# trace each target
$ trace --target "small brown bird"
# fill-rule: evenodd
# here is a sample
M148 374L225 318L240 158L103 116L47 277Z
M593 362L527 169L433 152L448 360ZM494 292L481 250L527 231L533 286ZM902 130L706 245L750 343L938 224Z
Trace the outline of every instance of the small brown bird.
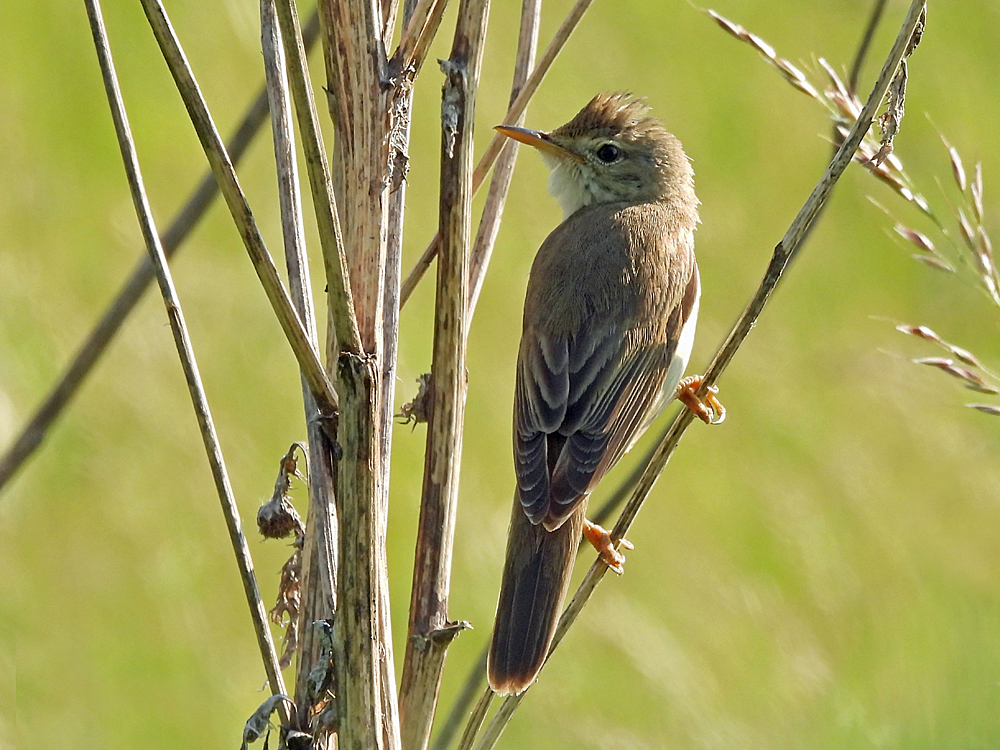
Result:
M487 664L490 687L499 695L520 693L535 679L547 655L567 590L581 532L597 547L606 563L619 573L624 559L607 532L585 519L587 497L672 397L679 397L706 422L721 421L725 412L713 395L703 404L693 395L700 378L682 378L693 343L700 293L699 275L693 250L693 234L699 219L691 165L678 140L651 116L644 102L623 94L598 94L571 121L550 133L498 125L504 135L536 147L551 170L550 189L562 206L565 220L545 239L534 260L527 289L517 367L514 413L514 455L517 484L497 613Z

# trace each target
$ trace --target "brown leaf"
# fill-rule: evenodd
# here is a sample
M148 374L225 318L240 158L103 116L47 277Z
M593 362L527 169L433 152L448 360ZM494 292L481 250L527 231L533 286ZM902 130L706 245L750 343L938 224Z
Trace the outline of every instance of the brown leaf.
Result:
M279 469L271 499L258 509L257 519L258 529L262 536L267 539L283 538L291 534L304 535L305 527L299 515L291 503L289 496L291 485L291 479L294 475L304 482L305 478L298 469L297 464L296 452L300 451L303 456L307 456L305 444L297 442L291 445L288 451L279 461Z
M404 424L411 423L415 425L428 422L430 409L430 391L431 373L425 373L417 377L418 391L412 401L404 403L400 408L400 412L395 416L401 419Z

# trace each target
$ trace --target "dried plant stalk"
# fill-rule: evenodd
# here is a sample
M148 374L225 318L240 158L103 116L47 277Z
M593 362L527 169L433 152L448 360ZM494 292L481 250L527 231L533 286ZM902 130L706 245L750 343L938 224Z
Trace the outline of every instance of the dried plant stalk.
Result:
M429 392L430 404L420 516L418 526L407 645L400 689L400 707L403 747L407 750L422 750L427 747L448 644L465 624L449 622L447 610L458 493L466 387L465 357L468 326L469 267L475 107L490 0L462 0L450 59L441 63L445 76L442 98L441 180L439 230L443 242L438 265L432 373Z
M406 24L396 51L393 56L393 69L400 72L413 71L414 73L420 69L428 51L431 42L435 37L448 0L417 0L406 18Z
M502 124L508 125L515 124L524 113L531 98L591 4L594 0L577 0L564 22L557 31L549 45L507 112ZM423 252L421 256L402 284L401 293L401 306L405 304L437 254L441 236L435 235ZM491 141L477 165L473 174L473 195L477 192L501 151L504 141L509 140L497 134ZM477 277L470 280L473 289L481 283ZM485 264L479 270L480 275L485 272Z
M311 732L310 720L317 698L308 687L309 675L322 650L317 631L310 623L331 618L336 607L335 579L337 558L335 543L337 529L334 502L335 477L332 446L321 425L322 415L307 383L303 380L303 401L308 439L309 475L308 535L303 534L303 549L298 553L301 563L299 605L289 631L297 634L296 716L292 727L303 732ZM286 73L286 50L295 55L301 49L294 9L279 1L277 8L273 0L261 0L262 42L271 113L286 264L292 301L314 347L318 348L318 336L308 270L292 117ZM291 69L299 72L299 115L309 104L303 105L301 87L309 82L301 77L301 58ZM308 142L311 133L300 115L300 128ZM307 164L316 165L308 144L305 148ZM335 206L327 208L335 222ZM278 16L284 16L284 23L278 24ZM322 207L316 206L317 213L322 213ZM278 30L282 24L287 31Z
M499 229L518 153L518 143L512 139L507 139L507 143L502 150L496 163L474 243L470 263L469 318L473 316ZM541 7L541 0L523 0L520 27L510 99L510 106L515 102L526 84L529 73L534 64L538 38ZM512 124L523 125L525 114L523 110Z
M352 295L361 343L361 353L347 352L334 338L328 342L328 360L337 363L337 387L342 396L337 437L344 454L338 465L336 501L339 526L337 586L338 614L334 629L334 662L337 672L338 747L343 749L398 748L400 740L395 691L386 555L387 481L382 403L392 395L386 391L383 325L389 194L389 118L392 96L383 36L382 5L368 0L323 1L319 4L330 111L336 129L332 179L340 213Z
M182 366L238 565L260 650L272 694L283 696L285 689L267 619L232 489L179 300L153 218L145 190L137 156L114 67L98 0L87 0L86 6L131 194L142 232L165 304L168 320ZM281 701L278 707L283 721L288 721L290 717L286 701Z
M495 168L470 259L470 284L468 317L471 321L496 237L517 154L517 143L511 140L508 148L502 151ZM518 43L511 89L510 102L515 101L523 87L534 64L541 10L541 0L523 0ZM470 704L474 699L481 680L485 678L486 650L473 666L461 693L449 709L448 716L434 743L434 749L441 750L447 746L464 721ZM523 113L515 122L520 125L523 121Z
M379 449L375 427L377 419L377 370L372 358L344 352L338 360L337 379L341 400L337 440L344 454L337 465L336 504L339 524L338 534L337 611L334 626L334 662L337 680L338 748L345 750L369 750L386 748L381 661L392 656L385 653L387 641L378 613L381 568L377 558L384 553L383 531L377 527L381 521L375 500L378 492L374 468L378 463Z
M0 458L0 491L39 447L57 418L67 406L134 308L155 276L149 254L145 253L100 320L88 335L56 383L14 441ZM184 205L169 224L160 239L168 261L198 223L218 193L218 185L210 169L200 181ZM233 164L237 165L267 116L267 92L262 89L253 99L226 146ZM318 14L312 13L303 34L307 51L314 43L318 34Z
M351 293L343 237L320 128L317 111L295 4L289 0L280 0L275 9L281 26L284 52L289 64L289 74L299 127L303 140L303 148L316 218L327 283L328 306L336 337L343 349L356 352L361 352L360 336Z
M277 319L310 386L325 411L331 411L337 404L336 394L320 362L318 352L311 345L276 269L274 262L266 248L230 160L175 33L160 0L142 0L143 9L184 102L238 230Z
M375 4L364 0L327 1L320 4L330 109L335 128L336 141L334 183L341 208L345 245L362 350L378 357L381 349L380 331L387 209L388 120L387 61L381 38L382 20Z
M393 399L396 379L399 327L399 293L406 189L405 178L408 167L408 150L410 131L410 109L412 104L413 90L411 75L415 75L415 67L396 80L390 110L388 179L390 186L383 283L382 356L378 426L380 449L379 464L376 470L382 478L379 504L387 510L392 443ZM385 659L380 662L381 671L383 714L390 718L383 723L395 733L399 732L399 710L393 659ZM379 590L384 599L378 608L382 632L391 632L390 611L387 586ZM415 0L405 0L403 11L404 26L413 16ZM389 737L387 729L387 745L393 747L401 746L401 740L396 733ZM387 44L389 30L387 23Z

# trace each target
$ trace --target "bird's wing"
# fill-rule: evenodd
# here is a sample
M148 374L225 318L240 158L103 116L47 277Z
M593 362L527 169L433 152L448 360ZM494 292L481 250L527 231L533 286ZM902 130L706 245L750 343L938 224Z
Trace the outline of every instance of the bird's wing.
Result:
M621 331L609 324L593 331L584 344L572 342L564 335L548 335L527 329L522 337L518 360L514 415L514 458L520 500L525 512L534 524L546 517L550 506L551 473L566 437L567 420L579 423L585 403L597 400L603 385L613 378L614 371L620 357L622 341Z
M565 335L526 330L522 338L518 361L514 416L514 455L520 500L526 514L535 524L544 521L548 528L558 527L634 442L660 400L665 378L682 329L697 296L697 273L693 273L673 305L664 336L653 342L636 330L626 330L610 320L595 321L585 335L574 340Z

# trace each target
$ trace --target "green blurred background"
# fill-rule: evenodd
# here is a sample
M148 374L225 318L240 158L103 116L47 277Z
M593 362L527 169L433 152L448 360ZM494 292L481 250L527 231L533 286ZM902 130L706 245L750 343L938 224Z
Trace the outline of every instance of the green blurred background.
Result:
M730 418L718 429L693 425L636 523L625 576L605 582L504 735L503 748L996 748L1000 742L1000 421L962 406L975 398L942 373L916 367L901 357L939 353L893 332L892 322L924 323L999 367L997 310L967 284L919 265L886 233L891 224L867 199L872 194L912 226L928 229L897 197L853 166L839 186L821 225L720 384ZM237 747L243 722L263 698L264 679L226 534L158 295L149 294L44 446L0 498L0 745L27 748ZM49 2L6 14L0 30L0 449L8 445L140 257L142 248L81 3ZM627 89L645 95L694 160L704 219L697 238L704 293L692 371L702 369L756 286L774 246L820 174L829 153L825 114L687 2L601 0L593 7L530 107L528 124L547 129L563 123L598 90ZM513 479L509 456L510 402L523 287L534 250L560 218L538 157L522 150L502 231L470 336L467 424L450 614L475 624L452 645L441 700L448 706L490 632ZM257 506L270 495L279 456L304 435L297 371L225 211L216 204L173 265L244 520L251 529ZM984 161L988 223L995 230L1000 6L993 0L932 4L925 38L912 60L907 112L896 150L923 191L947 214L935 177L952 197L950 167L935 126L972 161ZM107 3L107 22L156 218L164 228L206 167L137 3ZM262 78L255 3L177 0L168 8L223 133L229 133ZM841 67L850 61L872 3L721 0L715 9L766 38L783 55L813 70L818 55ZM395 434L389 538L397 665L401 663L425 429L399 426ZM422 249L436 225L438 75L430 64L418 82L407 212L406 268ZM519 5L497 2L493 9L478 116L480 148L505 111ZM428 369L433 289L424 283L403 313L397 405L413 396L415 377ZM263 135L239 171L272 250L279 245L269 137ZM250 541L266 602L272 601L287 545ZM863 80L866 93L907 6L891 2ZM571 5L561 0L544 7L543 45ZM449 30L431 56L447 56Z

